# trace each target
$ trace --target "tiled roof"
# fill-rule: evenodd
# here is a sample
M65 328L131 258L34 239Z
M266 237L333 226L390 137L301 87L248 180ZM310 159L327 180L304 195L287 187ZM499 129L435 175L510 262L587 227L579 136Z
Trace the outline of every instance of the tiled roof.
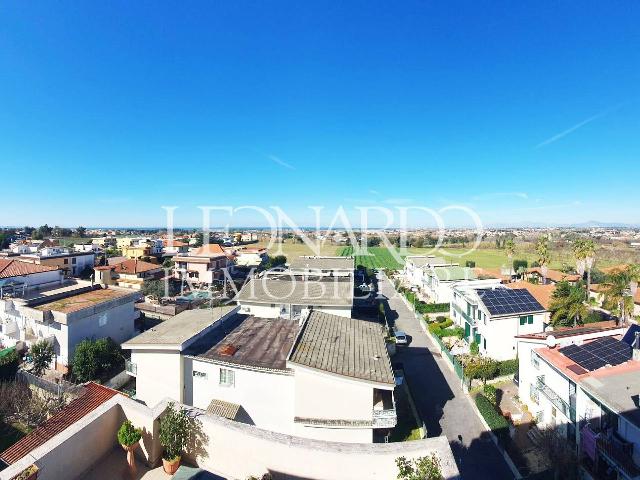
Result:
M0 455L0 459L8 464L13 464L63 431L107 401L120 392L92 382L85 385L85 391L83 395L69 403L68 405L49 419L35 430L4 451Z
M620 264L609 267L606 267L600 268L600 272L601 271L606 274L609 275L613 273L620 272L626 270L628 266L627 264Z
M190 256L216 257L221 256L226 256L227 253L225 251L220 245L216 244L208 244L201 247L191 252L190 251Z
M554 284L548 284L544 285L538 284L534 284L524 281L518 281L506 284L507 288L518 289L523 288L529 291L529 292L544 308L548 310L551 302L553 293L556 287Z
M546 278L554 282L559 282L565 280L571 282L575 282L581 279L580 275L574 274L570 274L555 270L549 269L547 271ZM543 277L542 271L540 267L529 268L528 273L535 273L541 277Z
M210 414L222 417L233 420L235 420L241 408L241 406L237 404L215 399L213 399L210 403L206 410Z
M342 376L384 384L393 385L395 382L390 360L385 344L381 325L373 322L334 315L318 311L312 311L303 326L289 358L289 362Z
M0 279L26 275L51 271L58 270L58 267L35 264L14 259L0 259Z
M139 260L130 259L119 263L114 266L115 273L122 274L135 274L142 273L153 270L161 269L163 267L160 265L146 262Z

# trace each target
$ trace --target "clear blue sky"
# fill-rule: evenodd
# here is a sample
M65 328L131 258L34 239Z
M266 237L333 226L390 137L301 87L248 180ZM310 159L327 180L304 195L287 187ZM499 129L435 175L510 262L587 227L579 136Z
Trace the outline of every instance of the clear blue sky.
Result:
M477 1L334 2L143 2L4 1L0 7L0 163L3 181L0 224L117 225L164 225L163 205L177 205L177 224L200 225L199 205L278 205L302 224L314 218L307 205L352 208L357 205L425 205L436 209L458 203L475 209L486 223L613 221L639 223L640 123L640 3L632 1L481 2ZM237 224L262 223L257 215L236 216Z

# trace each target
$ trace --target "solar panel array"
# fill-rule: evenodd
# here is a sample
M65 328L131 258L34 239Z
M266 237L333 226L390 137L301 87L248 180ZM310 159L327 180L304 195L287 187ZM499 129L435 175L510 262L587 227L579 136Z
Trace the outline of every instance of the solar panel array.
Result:
M493 289L479 289L477 292L481 300L492 315L523 314L541 311L545 310L542 306L531 294L528 290L524 289L497 288Z
M618 365L630 360L632 356L631 347L626 343L615 339L611 337L603 337L581 345L570 345L559 349L560 352L587 370L592 371L608 365Z
M624 336L622 340L624 342L632 346L635 340L635 336L636 332L640 332L640 325L634 324L632 324L627 331Z

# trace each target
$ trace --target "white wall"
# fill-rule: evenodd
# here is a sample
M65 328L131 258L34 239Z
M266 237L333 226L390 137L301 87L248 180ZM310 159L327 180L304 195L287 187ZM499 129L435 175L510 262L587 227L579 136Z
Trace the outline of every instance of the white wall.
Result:
M183 358L178 350L135 350L131 350L131 361L137 365L136 386L136 398L152 407L165 398L170 398L179 402L183 402L184 380Z
M247 302L242 301L241 304L241 308L240 312L262 318L279 318L283 304L281 303L268 304ZM352 310L351 306L314 306L313 309L319 311L331 314L350 318ZM285 303L285 307L289 312L290 305ZM300 305L303 310L309 307L306 305Z
M206 410L211 400L216 399L241 405L251 419L252 423L259 427L284 433L293 433L293 414L294 380L293 375L287 374L275 373L223 366L189 357L184 357L184 370L185 392L184 403ZM235 371L235 386L220 386L219 381L221 367ZM207 374L207 378L193 376L193 370Z
M481 342L480 349L481 353L497 360L502 360L515 359L518 355L518 343L515 337L519 335L538 333L543 331L545 315L544 313L533 314L533 324L528 324L520 325L520 315L512 317L502 317L494 318L488 317L485 324L485 320L477 320L478 332L482 335L482 339L486 339L487 349L484 348L484 341Z

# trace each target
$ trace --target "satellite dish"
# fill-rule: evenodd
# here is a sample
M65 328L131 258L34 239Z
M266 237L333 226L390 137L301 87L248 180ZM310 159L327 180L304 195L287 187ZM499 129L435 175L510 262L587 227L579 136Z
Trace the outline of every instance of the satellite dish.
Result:
M549 335L546 340L547 345L549 348L553 348L557 345L557 341L554 335Z

